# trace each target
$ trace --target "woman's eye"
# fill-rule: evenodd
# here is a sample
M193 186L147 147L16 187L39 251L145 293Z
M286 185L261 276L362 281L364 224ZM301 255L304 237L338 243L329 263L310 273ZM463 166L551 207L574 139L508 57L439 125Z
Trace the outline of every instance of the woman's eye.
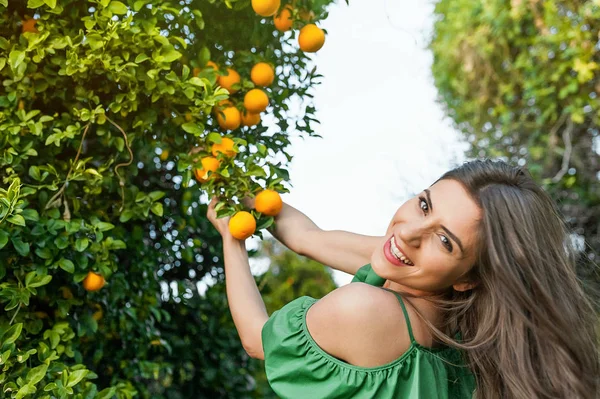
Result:
M427 213L429 209L428 206L427 202L421 197L419 198L420 202L420 206L421 210L425 213Z
M440 238L443 244L449 251L450 252L452 252L453 248L452 244L449 239L445 236L440 236Z

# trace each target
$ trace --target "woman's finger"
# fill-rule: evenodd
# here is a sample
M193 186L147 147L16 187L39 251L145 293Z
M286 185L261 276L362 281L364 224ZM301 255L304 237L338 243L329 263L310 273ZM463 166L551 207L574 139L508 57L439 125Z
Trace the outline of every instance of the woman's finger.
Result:
M211 221L216 215L215 206L218 201L216 197L213 197L211 201L208 206L207 215L207 216Z

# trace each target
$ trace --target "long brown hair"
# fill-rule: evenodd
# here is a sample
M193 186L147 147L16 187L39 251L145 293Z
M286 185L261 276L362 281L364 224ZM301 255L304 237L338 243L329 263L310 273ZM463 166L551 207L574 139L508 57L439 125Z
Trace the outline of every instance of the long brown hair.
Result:
M441 179L450 179L460 182L482 210L476 263L471 272L471 279L479 284L473 289L464 293L452 291L441 303L446 305L445 326L440 330L429 324L437 339L466 351L468 364L477 381L476 398L597 398L599 394L598 318L577 277L575 267L576 250L555 205L547 193L535 183L526 170L498 161L472 161L444 174ZM460 332L460 342L449 338Z

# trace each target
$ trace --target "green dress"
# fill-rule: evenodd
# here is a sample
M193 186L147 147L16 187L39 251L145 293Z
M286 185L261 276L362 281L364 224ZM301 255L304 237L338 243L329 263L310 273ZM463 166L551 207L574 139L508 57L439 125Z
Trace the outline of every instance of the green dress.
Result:
M475 387L474 378L464 365L461 352L449 347L433 349L422 346L414 340L411 325L401 296L396 294L404 313L411 341L409 349L397 359L385 365L368 368L351 365L327 353L319 347L310 335L306 325L306 312L317 300L307 296L300 297L272 314L262 329L262 338L265 360L266 375L273 390L281 399L362 398L399 398L451 399L458 398L471 398ZM362 282L376 286L382 286L385 280L374 273L370 265L364 265L357 273L351 282Z

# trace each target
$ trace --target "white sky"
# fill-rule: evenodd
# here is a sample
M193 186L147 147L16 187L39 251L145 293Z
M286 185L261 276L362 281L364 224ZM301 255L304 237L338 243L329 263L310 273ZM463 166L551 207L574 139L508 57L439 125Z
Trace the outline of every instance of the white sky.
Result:
M306 214L320 227L327 230L340 229L368 235L383 235L393 214L404 201L430 184L444 172L464 159L463 152L466 147L436 101L436 92L431 75L432 55L425 48L432 21L433 5L424 0L351 0L348 7L343 0L338 0L338 4L331 6L329 16L320 26L328 31L324 47L313 56L318 72L325 77L313 93L319 124L313 127L322 138L293 139L290 152L294 157L290 168L291 192L282 199ZM269 264L251 258L252 272L261 275ZM335 270L334 279L338 285L348 284L353 276ZM251 238L248 247L254 247L259 240ZM206 287L200 282L199 288L202 293Z
M339 0L321 26L328 31L324 47L313 57L319 73L324 75L323 82L315 91L315 104L320 125L316 125L316 132L324 138L294 139L290 152L295 155L290 170L292 189L283 199L306 214L323 229L341 229L369 235L383 235L394 212L407 198L429 185L450 167L463 160L464 145L436 102L436 92L430 70L432 59L424 38L431 26L433 6L424 1L388 0L350 1L350 6ZM334 277L339 285L347 284L352 276L336 271Z

